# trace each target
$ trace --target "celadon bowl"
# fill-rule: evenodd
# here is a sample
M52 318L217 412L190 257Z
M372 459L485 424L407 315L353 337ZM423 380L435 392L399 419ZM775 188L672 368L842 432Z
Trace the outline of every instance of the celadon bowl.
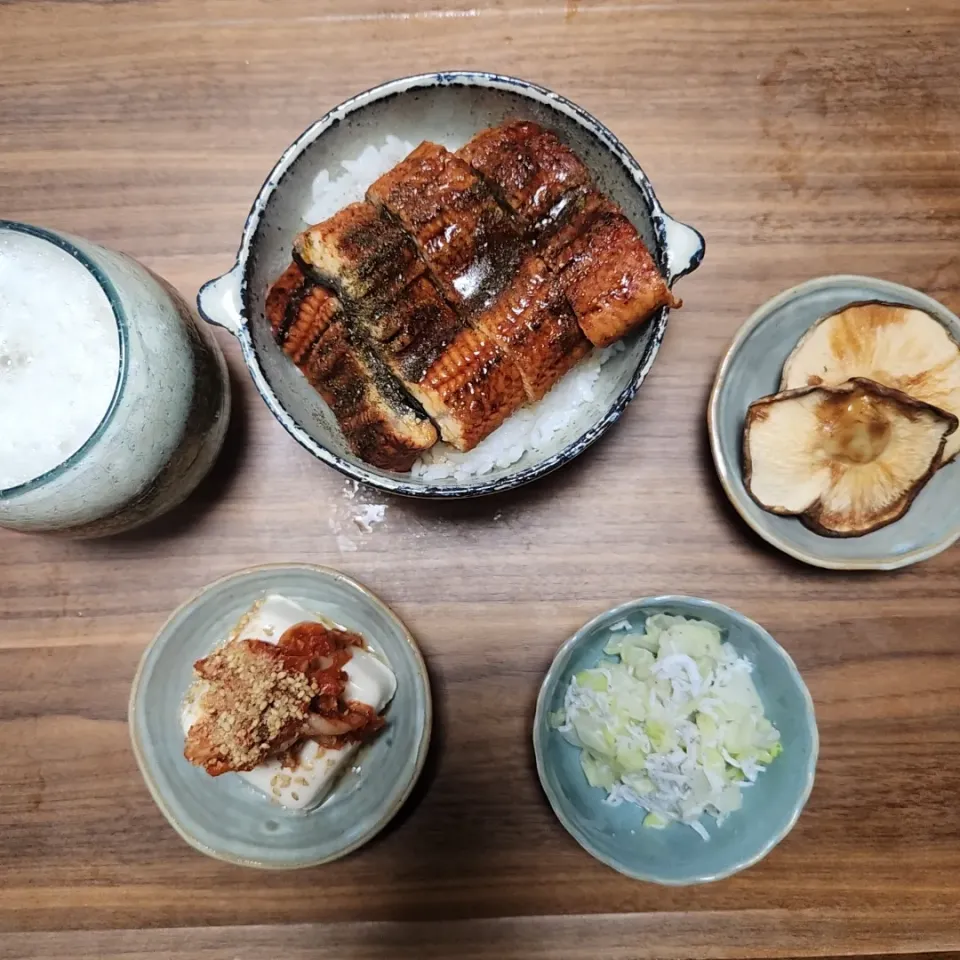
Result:
M547 673L538 696L533 733L537 769L546 797L563 826L592 856L631 878L667 885L689 885L722 879L753 865L769 853L792 829L812 790L818 753L818 735L812 699L792 659L761 626L734 610L708 600L679 596L663 596L635 600L610 610L586 624L562 645ZM610 626L625 619L638 631L650 615L665 613L710 621L721 628L725 639L754 664L753 677L768 718L780 732L784 751L743 793L743 807L718 827L711 817L701 819L711 838L706 842L688 825L675 823L663 829L643 828L644 809L628 803L615 807L605 802L606 791L589 786L580 764L580 752L549 724L548 715L562 707L568 683L578 671L596 665L611 634Z
M173 614L145 651L131 688L129 722L134 753L147 785L160 810L185 841L204 854L243 866L273 869L301 868L327 863L356 850L386 826L407 799L424 765L430 740L432 711L428 673L416 643L399 618L366 588L335 570L303 564L252 567L210 584ZM192 664L224 641L243 613L266 594L280 594L364 636L372 648L387 660L397 677L397 693L385 711L387 727L358 753L353 765L319 806L306 812L290 811L274 803L231 773L215 778L184 760L180 713L183 696L192 681Z
M954 340L960 342L960 319L941 304L917 290L881 279L850 275L819 277L787 290L762 305L739 330L720 365L709 401L708 424L711 448L719 479L734 508L751 528L768 543L796 559L822 568L845 570L893 570L927 559L945 550L960 537L960 498L956 494L960 465L956 460L938 470L899 520L864 536L839 538L823 536L806 527L797 517L778 516L763 509L749 494L743 480L743 429L746 412L751 402L778 391L783 365L800 339L821 318L855 302L876 300L917 306L940 322Z

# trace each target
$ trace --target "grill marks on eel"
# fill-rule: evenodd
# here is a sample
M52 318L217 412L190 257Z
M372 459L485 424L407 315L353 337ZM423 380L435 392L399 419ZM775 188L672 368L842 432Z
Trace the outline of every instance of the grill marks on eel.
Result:
M469 450L498 426L526 400L519 370L493 338L484 336L454 311L439 291L407 234L370 204L360 203L351 205L298 237L294 254L316 280L343 292L350 325L437 424L444 439L460 450ZM366 284L358 278L379 277L377 282ZM392 250L390 258L382 257L383 250Z
M388 366L436 422L444 439L460 450L469 450L495 429L526 400L519 368L496 340L462 321L440 295L436 287L427 276L419 276L389 303L367 315L366 328Z
M477 314L474 321L480 330L495 341L515 361L520 372L527 399L533 403L542 398L562 376L586 355L592 346L583 334L557 281L542 259L530 253L521 263L515 275L491 306Z
M500 293L516 269L523 255L522 239L512 219L496 200L489 188L467 163L437 144L424 142L402 161L372 184L366 193L368 201L383 211L409 234L447 301L467 315L483 309Z
M423 143L398 165L375 182L366 195L411 235L421 256L449 302L455 306L465 321L486 337L493 339L518 367L526 400L538 401L590 348L548 267L532 252L514 218L498 201L488 184L461 158L435 143Z
M367 346L350 334L339 300L330 292L306 277L297 264L292 264L270 289L266 303L266 316L276 340L332 410L351 449L356 456L382 469L401 472L409 470L419 455L436 443L437 435L434 425L412 406L384 366Z
M514 121L482 131L458 151L458 156L480 174L495 192L503 205L512 212L529 238L534 240L550 229L563 212L571 195L592 185L592 177L583 162L552 133L530 121Z
M531 122L517 121L482 132L456 154L426 142L369 188L366 203L354 203L297 237L293 264L268 295L267 313L276 338L334 410L355 454L377 465L403 471L437 439L435 431L404 398L400 384L436 423L444 440L461 450L470 450L525 402L538 400L595 345L608 345L644 321L660 306L676 304L640 236L620 208L599 193L581 160L551 133Z
M544 239L542 255L558 278L584 332L593 344L600 347L608 346L642 324L660 307L679 307L682 303L673 297L652 256L633 225L618 206L592 190L578 199L569 216L555 234Z
M620 208L597 191L589 172L574 152L549 131L530 121L515 121L481 132L457 153L488 181L503 203L512 211L560 284L584 333L596 346L607 346L636 328L661 306L680 306L670 292L642 238Z

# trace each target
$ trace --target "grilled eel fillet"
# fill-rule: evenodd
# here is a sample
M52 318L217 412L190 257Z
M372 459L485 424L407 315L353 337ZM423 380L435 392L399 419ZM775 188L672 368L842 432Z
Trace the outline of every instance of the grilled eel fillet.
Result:
M433 282L416 267L407 268L412 279L399 294L396 273L383 285L388 294L372 291L351 310L374 342L382 345L381 355L392 371L441 427L442 437L460 448L474 444L525 400L537 401L590 349L556 281L543 262L530 251L510 278L503 278L504 287L488 306L471 312L461 309L462 319L442 300ZM329 274L329 265L337 259L345 278L372 273L366 265L381 249L392 248L405 266L411 261L394 234L404 237L403 231L377 212L373 206L356 204L309 231L296 244L301 261L322 263L317 275L344 290L348 281ZM462 333L459 344L465 357L476 355L481 369L498 362L494 344L518 367L524 393L517 390L516 379L498 367L490 372L496 382L482 389L467 383L467 392L482 422L467 435L453 429L457 419L464 423L465 410L451 398L424 395L424 375L457 333L468 326L479 332L469 343ZM451 418L444 408L457 405L459 418ZM363 243L355 242L353 235L362 231Z
M437 144L424 142L402 161L372 184L366 193L368 201L384 211L411 236L422 259L432 273L442 293L452 305L467 314L486 307L502 290L515 271L524 251L521 237L511 217L497 201L489 187L464 161Z
M292 264L271 287L266 300L266 316L275 339L331 408L353 453L370 464L390 471L407 472L421 453L434 445L438 438L434 425L411 406L383 365L368 348L351 337L345 323L340 302L327 290L305 277L298 264Z
M299 235L294 242L294 259L315 279L334 288L344 297L358 300L374 293L382 299L387 298L424 271L424 267L408 237L399 229L387 229L376 210L366 203L352 203L327 220L313 226Z
M299 236L294 244L298 259L310 273L343 292L349 324L437 424L444 439L459 450L469 450L487 436L526 400L520 371L493 336L485 336L461 320L437 290L403 231L368 204L354 204ZM378 271L383 285L359 286L355 278L375 275L370 263L377 262L383 249L393 249L398 266L391 272ZM365 289L359 298L350 294Z
M522 262L517 272L503 292L492 305L475 316L474 321L477 328L497 342L516 363L520 371L527 397L532 402L541 399L555 383L589 352L591 345L582 332L557 279L539 257L532 252Z
M592 185L592 177L583 162L551 132L532 122L517 120L482 131L457 152L457 156L474 168L491 186L503 204L513 212L530 238L534 240L546 232L562 217L565 206L579 190Z
M444 440L463 452L469 450L491 433L526 401L521 369L496 337L461 322L427 276L420 276L389 303L365 316L361 309L357 315L385 363L436 423Z
M596 346L607 346L644 322L659 307L681 305L670 292L642 238L620 208L596 191L585 165L556 136L531 121L515 121L481 132L457 153L480 173L520 222L528 237L534 240L546 263L555 272L585 335Z
M648 249L636 229L618 206L595 191L590 191L579 200L563 225L543 246L542 256L558 278L582 329L590 341L597 346L604 347L620 339L647 320L659 307L681 307L681 301L673 296Z
M529 254L529 247L484 181L465 162L439 145L425 142L369 188L368 199L382 207L412 235L423 258L447 298L475 328L495 340L520 369L527 400L537 401L590 349L559 289L541 260ZM537 203L547 203L538 194Z

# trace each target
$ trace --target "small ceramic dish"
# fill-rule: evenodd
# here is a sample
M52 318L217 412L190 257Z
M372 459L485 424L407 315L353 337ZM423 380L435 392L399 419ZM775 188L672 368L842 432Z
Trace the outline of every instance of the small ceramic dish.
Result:
M427 670L415 641L396 615L362 585L331 569L303 564L253 567L212 583L173 614L145 651L133 682L128 713L134 754L150 792L163 814L187 843L207 855L239 865L269 869L303 868L329 862L356 850L387 825L408 797L423 767L430 741L432 709ZM184 695L193 680L192 664L224 641L240 618L256 601L271 593L282 595L362 635L388 661L397 678L397 692L386 711L387 725L375 740L362 748L353 765L319 807L305 812L290 811L275 804L233 774L214 778L184 759L180 714Z
M562 645L547 673L538 695L533 734L538 775L551 807L567 831L595 858L631 878L668 885L687 885L723 879L760 861L791 831L812 790L818 753L818 735L812 699L792 659L762 627L734 610L707 600L678 596L667 596L634 600L609 611L589 622ZM711 836L706 842L686 824L675 823L663 829L643 828L643 809L627 803L614 807L605 802L605 791L589 786L580 764L580 751L549 725L548 715L562 707L567 686L578 671L597 665L611 636L610 626L626 619L635 630L641 630L648 617L659 612L706 620L721 628L725 640L754 665L753 677L769 720L780 732L784 751L743 794L743 807L718 827L710 817L702 819Z
M938 302L913 289L887 281L861 276L840 275L814 279L781 293L761 306L738 331L719 368L709 401L708 422L711 449L720 481L736 511L757 534L774 546L798 560L823 568L846 570L892 570L927 559L946 549L960 537L960 502L955 491L959 468L955 462L940 469L921 491L904 516L888 526L859 537L835 538L818 535L795 518L775 515L758 506L745 487L743 479L743 427L747 409L755 399L778 392L783 364L803 335L820 319L849 303L874 300L915 305L940 321L955 340L960 341L960 319Z
M505 491L537 479L575 458L596 440L617 420L640 386L655 359L666 328L668 310L664 308L626 341L626 349L604 363L593 400L583 406L582 413L546 450L528 451L515 463L466 480L432 480L380 470L361 461L349 451L329 409L274 343L264 316L265 297L270 285L290 261L292 240L305 226L315 177L322 169L337 177L343 161L355 160L369 143L381 146L389 134L416 145L427 138L457 149L479 131L513 117L534 120L557 132L583 159L604 191L619 203L640 232L670 284L699 265L705 248L701 234L665 214L643 170L615 136L585 110L547 89L519 79L478 72L444 72L393 80L346 101L313 124L285 151L264 184L247 219L235 265L226 274L202 286L198 299L201 315L235 335L256 388L283 427L313 455L349 477L390 493L429 498L460 498Z

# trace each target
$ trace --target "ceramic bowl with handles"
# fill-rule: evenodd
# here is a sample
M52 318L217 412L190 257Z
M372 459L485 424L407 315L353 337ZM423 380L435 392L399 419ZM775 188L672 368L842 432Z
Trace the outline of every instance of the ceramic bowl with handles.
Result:
M266 180L248 216L234 267L201 288L197 303L204 318L229 330L237 339L254 384L273 414L297 441L319 459L349 477L393 494L437 498L471 497L515 488L545 475L582 453L617 420L641 385L656 356L666 328L669 311L665 308L625 341L626 348L603 364L593 399L582 406L582 412L543 449L529 449L515 463L469 478L435 480L384 471L366 464L350 452L329 409L273 341L264 313L265 296L271 284L291 260L292 239L306 227L315 176L326 168L333 176L342 162L356 159L369 144L381 145L389 134L414 144L431 139L455 149L481 130L514 117L536 121L555 131L587 164L601 189L619 203L638 230L670 283L699 266L705 248L701 234L666 215L642 169L616 137L588 112L549 90L520 79L478 72L431 73L391 81L344 102L312 125L285 151Z

